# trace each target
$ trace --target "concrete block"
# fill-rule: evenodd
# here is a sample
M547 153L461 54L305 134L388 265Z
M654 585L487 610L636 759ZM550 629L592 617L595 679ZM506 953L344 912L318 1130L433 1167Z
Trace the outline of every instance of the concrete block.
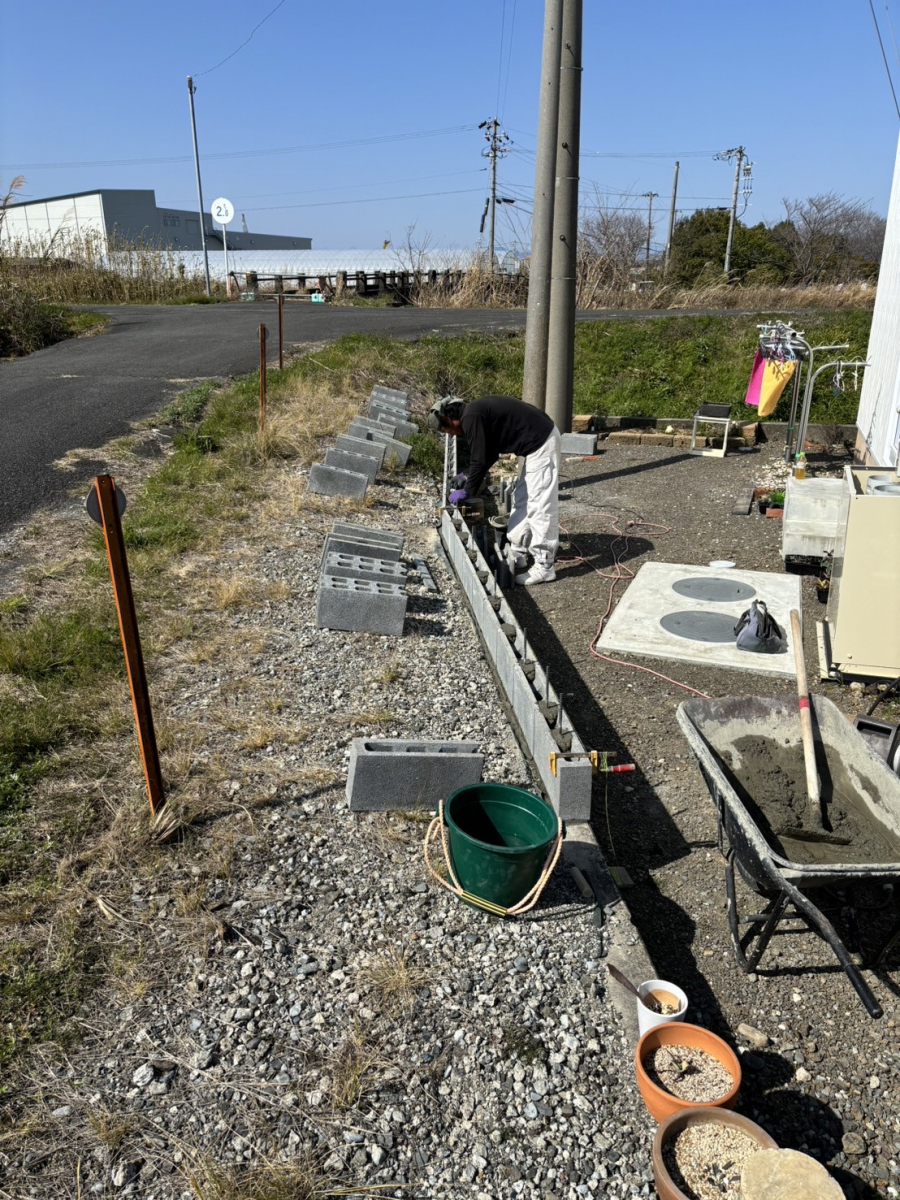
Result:
M367 475L315 462L310 469L308 488L311 492L331 496L343 496L361 499L365 494L369 481Z
M641 435L639 431L629 430L615 430L608 435L607 441L611 444L621 444L638 445L641 441Z
M593 455L596 450L596 436L590 433L572 433L561 434L561 453L573 455Z
M377 399L373 399L369 401L368 410L368 415L376 419L380 414L390 419L404 421L408 420L410 415L407 409Z
M395 584L360 579L338 578L325 575L320 578L317 607L317 627L322 628L396 636L402 635L407 599L405 588Z
M572 416L572 432L577 433L587 433L591 431L594 417L588 414L577 414Z
M380 740L354 739L351 745L347 785L346 789L351 811L389 811L395 809L435 808L438 802L459 788L475 784L481 781L484 760L476 742L453 741L443 742L434 741L418 742L389 739Z
M352 419L352 423L358 426L381 433L387 432L392 437L397 436L395 427L392 422L379 420L376 416L356 416Z
M350 430L351 436L358 437L382 445L384 449L384 455L386 462L392 457L396 458L400 466L404 467L407 463L412 449L409 445L392 438L387 433L383 434L376 430L368 429L359 425L355 420L351 423Z
M379 385L374 386L370 395L371 399L377 397L387 401L392 402L402 407L409 408L409 402L408 391L389 388Z
M330 551L324 557L321 574L336 578L352 578L391 583L404 587L407 579L407 569L400 562L371 556L345 554Z
M325 465L356 473L365 475L369 483L374 483L377 474L378 466L377 459L368 455L331 448L326 451L325 460Z
M326 536L323 549L322 562L323 566L328 555L333 553L374 558L396 563L400 561L402 554L401 549L380 539L331 533Z
M405 535L396 533L377 527L356 523L334 521L330 533L343 536L376 538L397 549L402 552L405 541Z
M385 450L383 444L361 437L346 435L338 435L336 439L336 448L342 450L365 455L376 459L379 469L383 464Z
M370 409L371 413L384 428L393 431L392 436L399 438L409 437L419 432L419 427L416 423L400 418L394 414L389 415L380 409Z

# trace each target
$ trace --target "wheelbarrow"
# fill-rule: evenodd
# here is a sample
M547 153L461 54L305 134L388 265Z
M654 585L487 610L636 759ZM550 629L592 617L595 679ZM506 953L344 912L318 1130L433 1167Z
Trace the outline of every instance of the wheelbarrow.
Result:
M867 907L854 899L862 885L882 884L884 900L870 908L886 908L900 875L900 780L864 740L835 705L823 697L812 697L816 756L823 807L832 832L824 838L804 825L803 812L807 804L800 722L796 702L756 697L727 697L716 699L690 699L679 706L676 718L698 762L716 810L718 846L726 861L725 874L730 932L737 960L746 973L755 970L780 922L799 918L828 942L871 1018L882 1017L882 1010L834 926L810 894L838 893L840 907L848 919L852 941L857 941L856 913ZM742 917L738 910L735 867L749 887L768 901L765 910ZM900 938L899 921L866 965L877 965Z

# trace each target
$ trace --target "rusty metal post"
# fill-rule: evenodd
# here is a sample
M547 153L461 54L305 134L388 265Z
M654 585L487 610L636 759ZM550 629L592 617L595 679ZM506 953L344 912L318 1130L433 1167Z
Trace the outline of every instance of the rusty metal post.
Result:
M113 476L102 475L95 477L94 483L102 521L114 597L118 618L151 814L155 816L165 802L165 796L146 677L123 535Z
M266 324L260 324L259 329L260 359L260 414L259 423L261 432L265 432L266 425L267 383L266 343L268 335Z
M284 291L278 293L278 312L279 334L279 369L283 371L284 365L283 338L284 300Z

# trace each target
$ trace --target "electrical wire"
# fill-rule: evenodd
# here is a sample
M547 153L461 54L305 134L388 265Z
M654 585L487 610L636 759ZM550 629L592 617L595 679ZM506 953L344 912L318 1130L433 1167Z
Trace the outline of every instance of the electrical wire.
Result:
M498 113L498 117L502 122L508 91L511 65L513 41L516 17L517 0L513 0L512 14L510 21L510 28L508 42L506 76L503 92L503 97L500 103Z
M900 118L900 105L898 102L885 50L874 7L873 0L869 0L869 5L879 44L889 84L898 118Z
M497 95L495 105L495 112L498 118L500 117L500 96L502 80L503 57L506 15L506 0L503 0L502 5L499 56L497 86Z
M326 188L310 189L305 187L292 189L286 192L255 194L235 197L236 203L242 204L251 199L272 198L287 195L296 196L301 189L304 195L345 190L353 190L375 186L386 186L400 182L416 182L437 179L449 178L480 173L487 170L487 167L462 171L425 176L407 177L381 181L369 181L352 185L342 184Z
M287 205L247 207L245 211L256 213L266 211L276 211L328 206L338 206L405 199L465 194L483 191L479 188L453 190L424 193L402 194L403 195L360 198L345 200L329 200L308 203Z
M216 70L238 54L252 39L256 31L272 17L276 11L282 7L286 0L279 0L279 2L253 29L247 39L243 42L230 54L219 63L203 72L196 74L191 78L195 79Z

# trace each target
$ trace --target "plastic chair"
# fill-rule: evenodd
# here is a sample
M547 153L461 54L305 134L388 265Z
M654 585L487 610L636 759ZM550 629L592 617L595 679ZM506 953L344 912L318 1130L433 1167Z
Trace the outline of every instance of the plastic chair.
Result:
M692 430L691 443L689 452L696 455L718 457L725 457L729 433L732 420L730 404L721 404L709 403L700 405L694 416ZM724 426L721 448L697 448L696 443L698 425L702 422L706 424Z

